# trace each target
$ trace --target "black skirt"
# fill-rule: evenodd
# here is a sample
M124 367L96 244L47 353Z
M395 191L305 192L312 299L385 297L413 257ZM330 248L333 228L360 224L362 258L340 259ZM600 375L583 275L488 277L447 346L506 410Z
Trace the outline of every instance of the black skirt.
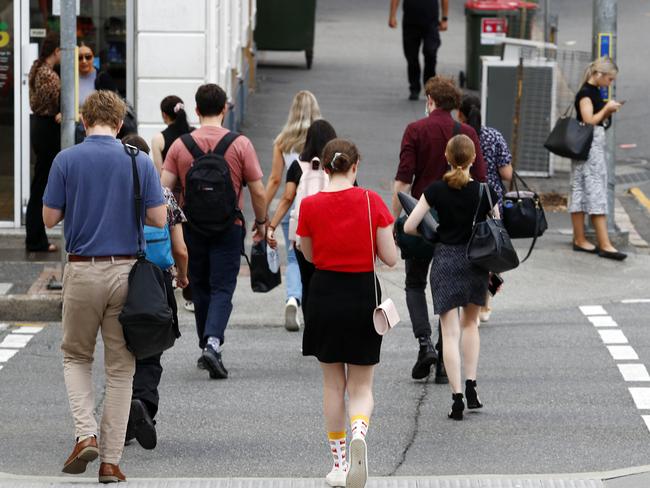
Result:
M376 303L373 283L374 273L350 273L316 270L311 280L309 294L309 301L303 337L303 355L316 357L322 363L344 363L358 365L371 365L379 363L382 337L375 332L372 318ZM381 303L381 291L378 284L379 300Z
M435 247L430 274L430 281L433 298L434 310L435 314L441 314L453 309L464 306L470 303L481 306L485 305L488 283L488 272L481 269L469 262L466 256L467 244L451 245L439 243Z

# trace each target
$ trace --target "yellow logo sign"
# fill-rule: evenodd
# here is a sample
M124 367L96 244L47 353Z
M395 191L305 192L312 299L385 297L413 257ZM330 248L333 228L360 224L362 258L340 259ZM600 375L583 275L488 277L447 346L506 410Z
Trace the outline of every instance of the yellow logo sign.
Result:
M0 22L0 48L4 47L8 45L10 41L10 36L8 32L5 31L8 29L8 24L4 22Z

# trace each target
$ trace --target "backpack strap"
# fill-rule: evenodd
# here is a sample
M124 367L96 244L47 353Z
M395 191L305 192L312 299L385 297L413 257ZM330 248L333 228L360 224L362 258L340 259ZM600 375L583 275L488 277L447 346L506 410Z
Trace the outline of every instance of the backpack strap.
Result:
M205 154L199 147L195 140L190 133L185 133L180 138L183 143L194 159L197 159Z
M453 137L457 135L461 134L461 126L460 122L456 121L454 121L454 125L453 129L452 136Z
M230 146L234 141L236 139L241 135L235 132L230 131L221 139L217 145L212 151L213 153L218 155L223 156Z

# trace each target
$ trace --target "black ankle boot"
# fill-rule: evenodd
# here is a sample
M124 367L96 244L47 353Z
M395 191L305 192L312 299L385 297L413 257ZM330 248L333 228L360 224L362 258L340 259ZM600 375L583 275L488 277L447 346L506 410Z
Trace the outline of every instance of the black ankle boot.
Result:
M436 365L435 378L435 384L448 384L448 378L444 364L443 360L439 355L439 360Z
M481 403L476 390L477 385L476 380L471 380L467 379L465 385L465 394L467 401L467 409L478 409L483 407L483 404Z
M423 379L429 376L432 365L436 363L438 356L431 340L430 336L422 336L418 338L419 344L419 348L418 357L412 371L412 379Z
M452 395L453 402L451 410L447 417L459 421L463 419L463 412L465 407L463 400L463 394L460 393Z

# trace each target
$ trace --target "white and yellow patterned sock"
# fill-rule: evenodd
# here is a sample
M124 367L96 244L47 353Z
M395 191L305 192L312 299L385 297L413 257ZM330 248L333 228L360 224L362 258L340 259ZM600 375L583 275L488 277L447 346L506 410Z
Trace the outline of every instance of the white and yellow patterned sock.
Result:
M364 415L353 415L350 420L351 424L352 437L355 438L360 437L365 439L367 432L369 424L369 418Z
M328 438L331 452L333 457L334 465L334 469L347 469L346 437L346 431L341 432L328 432Z

